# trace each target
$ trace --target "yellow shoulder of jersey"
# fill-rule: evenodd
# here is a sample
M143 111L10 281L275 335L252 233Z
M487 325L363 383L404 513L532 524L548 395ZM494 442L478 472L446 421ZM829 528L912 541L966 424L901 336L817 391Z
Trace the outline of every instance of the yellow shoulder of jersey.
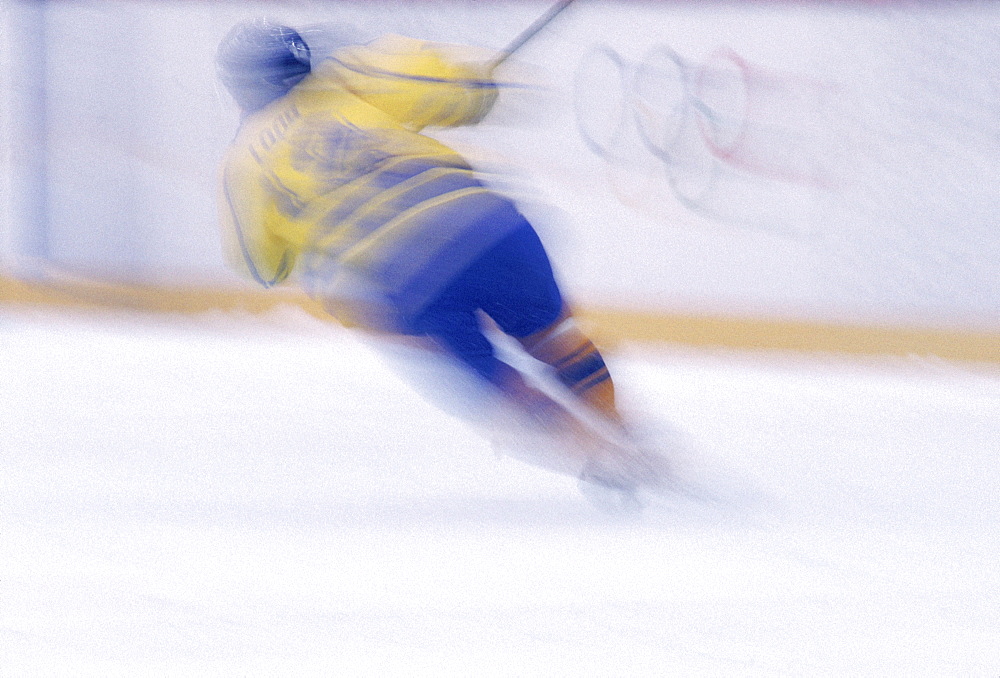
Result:
M395 35L388 35L365 45L349 47L339 51L316 66L316 74L321 78L331 78L359 98L382 111L407 128L416 131L429 126L457 126L479 122L496 100L496 85L486 71L486 60L474 60L469 51L458 46L417 40Z

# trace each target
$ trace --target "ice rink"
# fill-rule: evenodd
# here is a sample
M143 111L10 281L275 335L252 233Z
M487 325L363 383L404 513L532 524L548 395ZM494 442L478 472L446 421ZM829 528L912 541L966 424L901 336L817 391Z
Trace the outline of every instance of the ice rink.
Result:
M354 337L291 310L270 317L87 315L0 308L0 493L0 676L1000 676L1000 370L919 358L886 360L745 354L633 345L608 355L626 406L651 432L676 426L691 445L677 465L691 492L664 498L631 517L602 514L582 498L574 481L497 456L471 429L426 404Z

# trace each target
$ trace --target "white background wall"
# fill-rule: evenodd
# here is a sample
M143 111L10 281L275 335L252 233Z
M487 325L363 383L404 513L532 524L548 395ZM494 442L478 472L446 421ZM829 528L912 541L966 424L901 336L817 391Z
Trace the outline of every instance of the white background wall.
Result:
M544 233L571 294L584 303L612 303L668 310L929 326L1000 328L1000 235L996 230L1000 9L995 3L686 3L580 0L527 48L506 75L538 86L510 91L484 126L439 134L495 174L499 186L517 196ZM90 2L68 0L47 4L39 38L37 2L4 4L5 50L32 58L6 61L4 104L13 210L4 228L4 265L21 269L31 253L94 276L180 284L235 281L222 266L215 224L215 168L237 121L236 111L214 79L213 56L219 39L237 19L264 13L297 26L324 22L364 40L387 31L499 49L549 6L542 2ZM41 137L8 131L39 125L32 106L45 110ZM43 183L44 210L26 208L39 203L35 179ZM42 98L31 83L44 83Z

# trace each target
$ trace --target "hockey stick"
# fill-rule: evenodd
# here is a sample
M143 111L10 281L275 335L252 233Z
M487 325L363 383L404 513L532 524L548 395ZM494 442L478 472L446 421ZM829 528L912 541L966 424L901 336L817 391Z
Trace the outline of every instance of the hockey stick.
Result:
M531 39L553 20L554 18L576 0L559 0L511 42L500 53L490 64L490 71L496 68Z

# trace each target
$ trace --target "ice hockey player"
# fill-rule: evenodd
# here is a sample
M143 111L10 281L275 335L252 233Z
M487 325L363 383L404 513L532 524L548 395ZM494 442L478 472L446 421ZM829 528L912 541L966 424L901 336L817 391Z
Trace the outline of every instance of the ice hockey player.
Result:
M408 339L430 353L450 356L465 372L563 444L556 469L581 477L581 488L606 487L628 499L637 489L657 487L664 478L661 464L629 443L626 426L616 405L612 380L601 354L577 326L553 274L549 258L534 228L510 200L487 188L462 156L420 131L429 128L478 124L490 110L499 92L485 58L471 59L464 47L388 35L368 43L342 47L314 63L308 46L298 31L268 20L254 20L236 25L221 42L217 55L218 75L242 111L241 125L222 166L222 220L233 265L265 288L295 280L345 326ZM498 357L482 323L495 324L530 356L549 366L570 405L560 404Z

